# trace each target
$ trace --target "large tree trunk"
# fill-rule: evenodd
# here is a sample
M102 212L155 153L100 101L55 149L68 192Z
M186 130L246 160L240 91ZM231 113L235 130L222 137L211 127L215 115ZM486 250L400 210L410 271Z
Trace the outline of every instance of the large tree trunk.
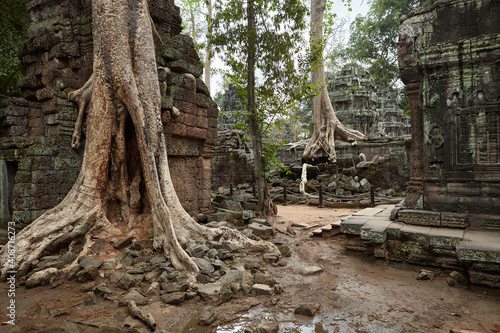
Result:
M146 0L92 0L92 10L94 49L94 73L84 86L70 95L70 99L78 103L81 111L88 108L86 142L81 171L75 184L64 200L56 207L48 211L18 234L16 241L17 256L16 267L6 266L7 256L6 248L0 253L1 277L5 279L7 271L16 271L19 276L26 274L32 261L44 255L59 251L63 248L76 249L78 243L84 254L95 237L108 237L126 232L132 228L154 229L154 246L164 250L176 268L185 270L192 276L198 273L198 268L182 248L179 241L198 238L232 242L261 251L277 250L274 246L268 243L252 241L234 230L228 228L210 229L197 224L181 206L170 177L163 127L160 116L160 95L155 57L153 37L155 31L150 18ZM144 182L147 198L141 201L150 205L141 214L137 208L140 195L138 182ZM133 132L126 132L127 122L132 122ZM130 163L138 154L141 163ZM78 145L79 138L75 138L73 144ZM119 214L114 213L118 204Z
M336 163L335 142L336 138L343 140L361 140L365 137L361 132L345 128L341 123L336 116L326 88L323 54L317 54L319 65L316 71L312 72L312 84L318 86L321 90L319 94L313 98L313 112L314 132L305 149L303 155L303 159L308 162L316 160L320 154L327 157L331 163ZM319 46L323 38L323 18L326 5L326 0L311 0L311 29L313 29L313 43Z
M262 172L262 134L256 113L255 100L255 70L256 40L254 9L254 0L247 0L247 17L249 33L248 39L247 80L247 104L248 118L254 154L254 170L257 193L258 200L257 211L263 216L270 216L275 214L273 208L272 201L265 176Z

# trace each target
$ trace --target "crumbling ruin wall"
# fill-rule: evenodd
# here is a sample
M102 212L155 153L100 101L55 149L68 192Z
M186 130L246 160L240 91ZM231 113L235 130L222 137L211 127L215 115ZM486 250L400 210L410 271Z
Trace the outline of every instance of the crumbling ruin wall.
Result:
M355 145L345 142L336 142L337 163L338 171L357 175L361 178L366 178L375 188L386 189L391 189L400 194L405 192L410 173L408 157L410 141L399 138L389 139L375 139L357 142ZM304 147L293 148L291 149L287 145L279 149L277 155L279 161L285 165L301 165ZM362 163L361 154L366 161Z
M212 188L215 192L219 187L224 186L229 187L230 185L249 184L253 184L255 179L253 156L251 149L247 145L248 142L244 140L246 132L239 130L219 130L218 135L216 149L213 160Z
M77 106L67 99L68 92L81 87L91 75L93 54L90 0L25 0L29 22L29 39L22 49L23 76L19 83L22 93L22 97L9 99L0 111L0 225L10 219L16 221L18 227L23 227L62 200L73 184L80 170L83 148L76 151L70 148L72 134L78 111ZM150 13L165 44L157 48L157 61L159 66L170 68L171 72L159 71L160 87L162 94L162 115L166 136L170 167L173 182L184 208L191 214L210 210L211 161L216 140L217 107L201 79L202 65L190 38L181 34L181 21L178 8L172 0L150 0ZM174 106L181 112L172 112Z
M422 210L429 213L409 218L413 223L436 226L469 227L500 230L500 135L500 21L498 17L500 2L495 0L449 0L445 1L433 1L430 6L410 13L402 18L398 48L399 63L403 81L406 85L412 112L412 171L409 192L405 200L405 207Z
M341 70L331 75L327 88L336 115L345 127L357 130L373 138L386 137L396 137L410 134L410 119L403 114L403 110L399 106L399 96L397 91L391 88L380 85L376 85L368 70L357 64L346 64Z

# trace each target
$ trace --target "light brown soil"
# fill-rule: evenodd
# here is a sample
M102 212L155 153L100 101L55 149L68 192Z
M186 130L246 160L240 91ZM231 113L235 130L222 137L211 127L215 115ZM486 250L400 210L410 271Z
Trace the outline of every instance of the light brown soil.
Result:
M293 227L298 235L290 236L278 233L276 237L288 245L292 251L292 256L283 260L281 265L265 265L266 269L276 278L285 291L281 295L238 298L221 305L206 304L197 297L185 303L180 307L163 305L159 300L141 308L152 314L164 332L180 333L189 332L243 332L244 328L266 321L276 320L280 322L280 332L450 332L451 328L493 333L500 333L500 290L476 287L466 289L449 287L445 280L448 272L433 269L438 275L435 280L416 281L419 267L396 267L381 259L344 251L344 236L340 235L325 239L311 236L311 227L330 223L352 213L352 209L322 209L304 206L279 207L276 228L284 230L293 223L301 223L306 227ZM82 304L85 294L79 290L81 285L75 282L65 282L55 288L45 287L26 289L21 286L16 289L16 326L5 325L0 327L0 332L114 332L128 323L140 332L147 331L140 321L130 318L127 308L118 306L118 300L126 292L112 287L108 280L102 279L96 283L108 281L107 285L113 289L112 301L98 299L97 304L88 306ZM216 312L219 319L217 328L207 328L196 325L200 314L206 307ZM301 304L317 304L321 308L313 318L294 315L294 309ZM8 300L6 283L1 283L0 288L0 321L4 322ZM321 273L309 276L301 275L299 269L316 265L324 269Z

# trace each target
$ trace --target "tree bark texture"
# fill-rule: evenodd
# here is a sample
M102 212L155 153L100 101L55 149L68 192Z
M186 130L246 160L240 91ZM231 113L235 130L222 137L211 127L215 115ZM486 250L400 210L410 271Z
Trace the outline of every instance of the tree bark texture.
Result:
M16 269L19 276L26 274L32 261L45 255L67 249L85 254L94 237L104 238L125 233L132 228L153 229L155 247L163 250L176 268L186 270L193 278L198 272L198 268L179 244L195 238L231 242L260 251L276 251L276 247L268 243L254 241L229 228L207 228L196 223L182 207L174 189L169 171L163 126L160 116L160 95L153 37L156 32L149 14L146 0L92 0L92 7L94 55L93 74L83 87L70 94L69 98L78 103L80 110L86 110L87 124L85 147L82 167L76 182L64 200L56 207L48 211L18 234L16 241L17 254ZM0 254L1 276L4 280L8 271L6 247ZM138 183L143 183L145 190L145 199L140 196ZM77 128L73 144L79 143L79 132ZM141 211L139 202L149 206Z
M206 37L207 41L206 42L207 44L206 49L204 69L204 75L205 83L209 92L211 91L211 58L212 36L212 31L214 22L213 21L213 8L217 2L215 0L212 4L212 0L206 0L208 10L208 14L207 19L208 25Z
M345 128L336 116L326 88L326 84L323 58L321 54L318 57L318 67L311 75L313 85L317 85L321 90L319 94L313 98L313 117L314 129L312 138L309 141L303 153L303 159L308 162L314 161L320 156L326 156L331 163L336 163L335 138L346 141L351 140L361 140L365 137L361 132ZM311 0L311 28L313 31L313 41L314 45L320 45L323 38L323 18L326 5L326 0Z
M255 103L255 66L256 44L256 37L254 9L254 0L247 0L247 19L249 32L248 41L248 55L247 64L248 68L247 73L247 102L248 118L250 130L254 153L254 169L258 203L257 210L262 216L270 216L274 215L273 205L266 179L262 171L262 135L256 112Z

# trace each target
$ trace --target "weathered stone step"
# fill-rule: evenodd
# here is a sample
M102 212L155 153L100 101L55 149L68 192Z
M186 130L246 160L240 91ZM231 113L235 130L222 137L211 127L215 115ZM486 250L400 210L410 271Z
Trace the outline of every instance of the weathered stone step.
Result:
M314 237L315 236L319 236L323 238L328 238L341 233L340 226L341 222L340 220L329 224L316 229L312 231Z
M491 262L500 264L500 232L494 231L465 230L463 239L457 246L457 257L461 260L468 261Z

